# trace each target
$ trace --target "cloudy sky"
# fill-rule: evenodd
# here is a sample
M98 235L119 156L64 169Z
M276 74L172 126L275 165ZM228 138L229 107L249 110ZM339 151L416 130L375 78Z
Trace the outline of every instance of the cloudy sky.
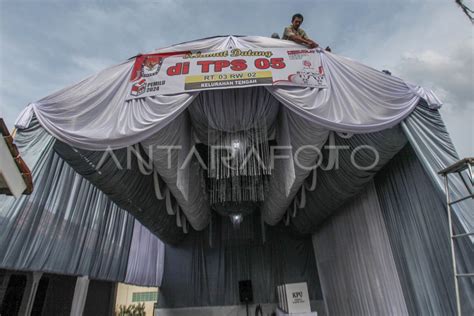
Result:
M0 0L0 115L11 129L17 115L27 104L75 82L106 67L120 62L132 56L176 43L216 35L255 35L268 36L274 32L281 32L290 22L292 13L301 12L305 17L303 27L309 35L322 45L330 45L336 53L353 58L377 69L389 69L395 75L433 89L444 102L442 113L454 142L461 156L474 156L474 132L472 123L474 116L473 68L474 28L452 0L408 0L284 1L269 0L251 1L175 1L83 1L79 4L74 1L17 1Z

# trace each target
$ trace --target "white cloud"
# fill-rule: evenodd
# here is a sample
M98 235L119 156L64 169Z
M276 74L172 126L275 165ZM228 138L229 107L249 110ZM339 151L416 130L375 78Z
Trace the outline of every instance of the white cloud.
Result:
M431 50L427 50L416 53L408 53L403 56L400 63L397 67L397 71L402 77L433 89L443 100L446 105L452 107L465 109L469 108L474 110L474 92L472 88L474 75L473 68L473 54L474 46L471 41L465 41L452 51L444 55L438 52Z
M472 40L467 40L459 43L450 50L444 50L444 53L431 49L423 50L413 54L413 52L404 54L395 69L403 78L432 89L443 102L443 106L440 111L453 141L461 157L473 156L474 150L474 91L473 87L474 79L474 63L473 56L474 46Z

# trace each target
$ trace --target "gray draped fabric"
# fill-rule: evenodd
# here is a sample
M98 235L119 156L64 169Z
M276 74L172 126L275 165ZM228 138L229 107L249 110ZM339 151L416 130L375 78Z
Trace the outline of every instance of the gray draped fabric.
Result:
M444 179L437 173L441 170L456 162L459 158L438 110L430 109L424 102L401 124L406 135L427 173L442 196L445 196ZM465 232L474 232L474 201L470 199L466 201L452 206L463 227ZM451 200L455 200L463 197L469 194L462 181L458 175L450 175L450 188L452 195ZM470 182L466 172L461 175L465 178L466 184Z
M161 285L163 274L164 260L165 254L164 243L155 236L146 228L141 224L135 220L130 248L126 274L124 282L130 284L134 284L142 286L157 286Z
M407 315L407 310L405 300L400 283L377 196L372 180L361 193L350 202L345 204L337 213L327 220L325 224L313 237L315 252L325 304L329 315Z
M131 158L130 165L127 167L127 149L122 149L113 151L113 155L109 152L94 152L74 149L58 140L54 147L55 151L78 173L90 181L120 207L127 210L147 228L165 242L175 243L182 239L184 235L180 228L175 225L175 217L167 214L165 202L157 199L154 192L153 185L153 176L142 174L137 166L136 156L129 154ZM103 164L98 165L104 156Z
M54 152L53 148L55 141L39 124L37 120L33 118L29 128L18 132L15 141L22 156L32 171L35 188L32 194L16 199L12 197L0 196L0 267L17 270L41 271L61 274L86 275L91 278L157 286L161 280L160 270L155 267L163 261L163 250L158 239L136 221L133 216L121 209L83 177L79 175Z
M24 196L17 200L11 197L0 196L0 267L21 270L48 271L65 274L82 275L109 280L124 280L134 220L130 215L122 211L97 189L91 186L87 180L78 175L56 154L51 150L54 139L45 133L43 129L37 125L18 134L16 142L26 161L32 163L33 177L35 189L31 196Z
M194 143L191 136L191 124L188 113L184 112L159 132L145 140L141 143L147 153L152 160L155 168L164 181L192 227L197 230L201 230L208 225L210 217L210 207L208 202L205 197L205 180L200 168L199 162L194 158L184 165ZM180 148L168 149L173 147L180 146Z
M262 244L259 232L260 220L258 214L253 217L246 217L239 230L233 230L232 226L227 218L214 217L211 227L213 239L212 247L209 246L209 229L201 232L191 231L185 240L177 246L166 245L165 272L158 301L160 307L167 308L198 306L211 306L234 305L239 304L238 281L252 279L254 302L264 303L277 302L276 285L294 282L308 282L309 293L312 300L320 299L321 295L312 245L310 237L297 237L278 227L267 227L266 236L266 242Z
M430 175L425 172L419 160L411 148L408 146L375 177L375 182L392 250L409 312L413 315L453 315L455 311L455 293L449 241L449 235L445 201L430 179ZM457 246L458 258L459 272L474 271L474 248L468 238ZM474 282L469 279L461 279L463 314L471 316L474 312ZM457 221L457 231L461 228Z
M319 225L349 199L359 193L363 188L375 175L406 143L406 139L400 127L396 127L379 132L366 134L359 134L355 135L350 138L336 137L335 144L339 146L348 146L347 149L340 149L338 156L339 167L334 166L328 170L317 169L317 183L314 192L307 191L306 196L306 206L302 209L298 210L296 217L292 219L293 226L300 232L309 233L314 232ZM351 159L351 152L360 145L369 145L376 149L379 155L379 160L377 164L369 170L361 170L352 164ZM370 166L375 160L374 152L364 149L357 152L354 159L358 166ZM328 150L324 150L323 153L324 160L322 164L324 168L328 165L328 158L330 154Z
M375 186L371 183L360 196L344 204L313 236L315 250L324 298L329 314L344 315L455 315L454 282L450 254L448 225L444 199L430 179L430 175L426 173L412 148L408 145L377 174L374 180ZM458 268L460 272L473 271L474 265L473 245L467 238L457 246L458 258ZM474 283L469 279L460 279L463 316L473 314ZM458 233L462 228L459 221L455 222Z
M275 160L275 170L274 175L270 180L267 198L261 207L265 222L271 225L276 225L282 218L285 212L307 176L311 172L311 168L319 156L319 152L315 150L315 148L319 150L324 144L329 134L328 130L303 118L284 107L281 112L281 127L278 131L278 146L291 146L289 150L281 150L280 155L289 155L293 158L282 160Z
M265 200L260 207L265 221L271 225L277 224L296 200L297 193L303 194L301 186L311 171L305 168L314 164L320 156L313 148L298 151L298 163L292 160L299 148L310 145L320 149L326 141L329 131L325 128L321 127L280 105L264 88L253 88L202 92L190 106L188 112L184 112L160 131L141 143L152 158L156 169L164 180L192 227L197 230L202 230L208 224L210 211L204 190L205 185L199 165L195 158L184 170L180 168L194 144L191 134L190 123L200 141L207 142L206 135L209 129L221 131L250 128L258 121L267 121L268 134L272 134L276 124L276 141L279 146L292 146L290 150L284 150L279 154L290 155L292 159L275 159L275 168L269 182ZM349 146L349 149L339 151L340 168L326 171L318 169L316 192L308 195L306 210L301 196L297 197L300 210L293 220L295 226L299 231L307 233L313 232L320 223L349 198L357 194L382 166L390 160L407 141L399 126L384 131L367 134L357 134L350 138L336 137L335 145ZM101 174L94 173L87 160L82 159L74 152L69 149L70 155L61 154L68 161L74 158L73 167L81 174L84 167L93 183L102 183L103 189L123 207L133 209L130 200L154 200L159 204L164 204L155 200L149 183L151 177L134 175L135 186L129 186L125 176L132 176L131 170L123 170L109 169L109 175L117 173L114 177L122 183L126 183L127 194L122 194L120 189ZM378 151L380 160L372 170L358 170L351 162L351 150L361 145L372 146ZM369 150L361 150L354 158L360 166L369 166L375 157ZM104 152L87 152L88 159L93 156L96 164ZM168 151L156 146L171 146L180 145L181 149ZM177 242L179 237L165 237L162 232L160 236L163 240ZM328 164L329 151L323 151L324 167ZM161 216L170 223L174 220L159 212L155 216ZM139 219L146 225L156 226L153 231L157 229L156 224L145 223L139 211ZM125 158L124 149L114 151ZM138 193L139 183L146 188ZM275 118L278 112L280 117L277 126ZM165 227L164 231L169 231L174 227ZM83 156L87 151L80 151ZM145 186L142 181L149 181ZM171 161L171 169L167 166ZM339 195L331 194L338 191Z

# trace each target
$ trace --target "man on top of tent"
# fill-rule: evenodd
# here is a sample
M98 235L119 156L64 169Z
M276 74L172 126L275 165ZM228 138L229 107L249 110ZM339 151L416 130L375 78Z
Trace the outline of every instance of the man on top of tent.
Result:
M283 35L282 39L295 41L294 42L308 46L310 48L315 48L320 45L309 38L304 30L300 27L303 22L303 16L298 13L293 15L292 20L292 24L284 29Z

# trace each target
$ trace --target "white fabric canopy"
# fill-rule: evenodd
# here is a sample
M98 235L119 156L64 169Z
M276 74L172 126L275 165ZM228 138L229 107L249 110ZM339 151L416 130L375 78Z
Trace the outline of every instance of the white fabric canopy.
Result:
M423 171L408 147L371 183L372 177L405 145L407 137L436 187L440 184L436 172L457 157L437 110L441 103L432 92L332 53L319 51L328 82L328 89L273 87L165 95L125 101L133 60L122 63L32 104L21 113L16 125L20 128L28 126L34 113L43 127L61 142L36 136L24 144L34 152L36 145L48 150L52 158L44 161L33 155L25 159L33 169L39 169L58 190L50 190L44 185L31 196L40 196L32 205L26 197L16 206L5 205L0 210L9 221L0 221L6 228L0 231L0 248L7 249L2 266L24 269L40 269L143 284L158 284L164 271L159 304L172 306L236 304L235 279L257 279L256 301L274 300L269 290L284 280L305 278L314 283L310 290L317 294L317 277L311 278L313 253L305 250L308 241L292 232L311 233L327 220L315 237L317 266L324 277L321 282L330 312L419 314L424 311L445 315L454 310L450 269L444 203L429 185ZM232 132L251 129L256 126L266 130L269 143L290 147L292 155L303 146L311 145L313 149L299 152L299 165L294 158L277 160L260 207L261 217L267 224L277 225L283 217L292 230L265 227L255 213L248 216L240 230L230 230L228 220L213 214L207 195L205 174L194 159L186 168L180 168L194 142L213 145L209 131ZM322 156L316 151L326 145L370 145L379 151L379 162L369 171L356 169L349 152L340 154L341 169L308 169ZM228 37L209 38L175 45L155 52L241 48L249 49L279 47L302 48L293 42L259 37ZM46 256L64 248L63 239L54 237L60 226L67 224L75 243L82 241L74 235L95 239L83 231L104 226L108 233L98 233L101 249L110 249L109 254L126 254L118 261L94 251L63 261L64 256ZM140 144L154 165L149 174L139 174L140 166L121 171L111 159L99 171L95 168L103 150L114 149L121 163L128 159L125 147ZM75 214L41 240L31 243L17 242L36 236L31 233L51 209L58 216ZM62 199L71 179L83 185L88 196L100 194L102 198L93 208L87 206L91 199L85 198L79 204ZM462 207L455 209L456 233L463 233L473 226L472 216ZM461 246L460 271L472 271L472 242ZM138 222L131 221L119 208L125 208L168 245L163 260L164 245ZM103 219L99 226L69 225L72 220L81 223L95 213ZM171 169L166 151L159 151L157 146L182 146L183 151L171 151ZM258 226L265 244L256 246L246 241L255 241L259 233ZM95 186L58 162L63 160ZM328 163L334 152L324 149L322 155ZM50 166L69 172L60 178ZM342 204L358 194L368 182L368 188L350 203ZM364 163L373 157L366 153L356 160ZM44 216L21 217L28 210ZM30 220L20 227L15 223L22 217ZM76 189L75 199L84 195L80 185ZM183 239L185 233L190 233L180 246L172 245ZM467 294L472 293L472 286L466 282ZM98 257L101 264L90 265ZM194 230L186 231L188 221ZM116 235L109 233L113 223ZM337 211L341 214L326 220Z
M99 150L123 148L143 141L160 130L179 115L193 100L197 93L186 93L174 95L163 95L135 100L125 101L127 86L134 61L130 60L116 66L111 67L72 86L64 89L29 105L28 110L23 111L16 124L19 129L27 124L34 110L41 125L56 138L78 148L92 150ZM439 101L431 92L409 84L398 78L390 76L346 58L326 52L320 51L322 61L329 84L328 89L297 88L291 87L267 88L275 97L292 111L306 119L328 129L345 132L367 133L381 130L396 125L412 111L421 97L426 97L433 106L439 105ZM241 37L227 36L199 40L175 45L155 52L165 52L191 50L209 51L230 48L269 48L274 47L303 48L293 42L262 37Z
M433 107L439 106L440 102L432 92L343 57L320 50L321 61L327 78L328 88L324 89L291 87L267 87L268 94L261 88L230 90L219 90L199 93L186 93L171 95L161 95L126 101L128 83L134 63L133 59L105 70L78 83L31 104L20 116L16 125L21 128L28 124L34 112L42 126L56 138L71 146L88 150L99 151L122 148L140 143L146 147L155 148L151 153L155 169L166 183L178 205L177 224L182 225L181 220L188 220L194 229L201 230L209 223L210 207L202 192L204 183L197 165L179 168L193 144L193 133L204 143L207 128L224 131L230 128L234 130L245 130L254 120L267 120L268 132L272 139L276 134L278 145L293 146L290 156L301 146L311 145L321 149L326 141L330 131L353 133L370 133L393 127L410 114L422 96ZM268 224L274 225L281 220L310 171L300 167L291 159L276 161L275 170L270 182L268 195L262 206L263 217ZM244 49L287 48L302 49L300 45L293 42L262 37L243 37L228 36L209 38L180 44L158 50L152 53L180 51L212 51L237 48ZM319 155L313 149L299 152L299 162L307 166L313 165ZM157 146L170 146L181 145L181 151L171 151L172 167L168 167L168 150L156 150ZM191 105L190 120L184 111ZM273 123L278 114L280 123L276 128ZM186 215L181 217L180 210Z

